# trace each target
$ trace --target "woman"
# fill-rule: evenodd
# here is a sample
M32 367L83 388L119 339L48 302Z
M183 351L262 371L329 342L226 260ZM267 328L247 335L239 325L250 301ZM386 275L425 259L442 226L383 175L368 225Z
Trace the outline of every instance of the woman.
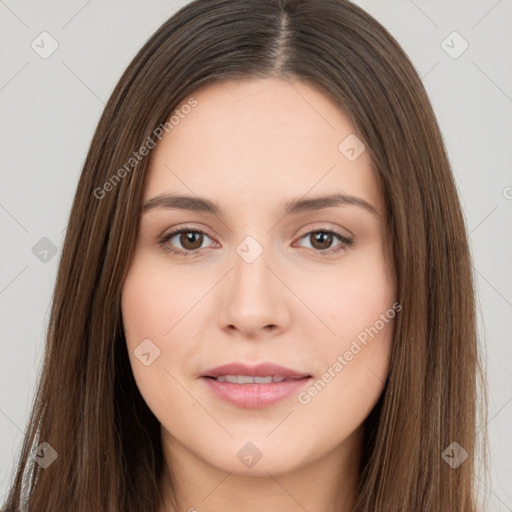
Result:
M20 462L5 510L144 511L290 510L363 512L404 511L476 511L475 474L475 435L478 364L473 283L465 225L441 135L423 85L406 55L387 31L359 7L343 0L197 0L182 8L150 38L123 74L107 105L94 136L75 196L56 284L42 376Z

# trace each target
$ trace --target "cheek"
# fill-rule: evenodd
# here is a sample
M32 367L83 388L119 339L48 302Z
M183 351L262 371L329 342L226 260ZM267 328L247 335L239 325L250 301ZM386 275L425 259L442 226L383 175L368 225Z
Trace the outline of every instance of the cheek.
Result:
M181 440L191 438L191 446L201 445L197 441L208 437L202 429L205 424L204 411L196 402L187 377L194 373L192 353L200 351L199 338L195 332L199 323L198 316L202 309L193 306L200 298L200 290L184 286L186 278L173 273L169 278L169 273L154 265L147 265L148 261L142 258L132 266L123 287L122 310L128 352L133 375L138 389L147 405L160 423ZM147 367L140 358L141 354L156 351L157 356ZM146 343L144 350L139 349Z
M368 293L355 300L353 295L339 296L335 306L330 306L331 318L331 328L336 332L336 336L326 336L317 350L318 359L322 364L317 367L316 378L297 397L299 405L304 408L303 414L313 430L319 417L325 419L323 437L316 440L317 450L327 449L328 439L344 439L363 423L377 402L384 388L388 372L393 338L395 317L400 308L394 301L387 288L383 287L378 291L368 286Z
M320 316L331 329L332 339L336 339L342 344L372 326L393 305L395 298L395 283L390 278L383 252L376 242L359 253L350 254L334 272L332 268L323 273L315 272L313 281L308 278L310 294L308 298ZM380 330L385 329L379 322Z
M306 388L297 396L300 409L298 416L303 420L304 428L316 433L321 429L321 435L313 436L313 452L328 452L334 443L343 442L362 425L376 404L384 388L389 365L389 359L392 341L393 320L377 334L369 337L365 344L356 339L338 343L338 350L332 348L322 373ZM323 419L320 427L319 418Z
M171 377L184 361L188 360L187 354L196 348L197 338L194 334L194 316L196 312L190 306L199 299L194 297L200 292L181 285L179 276L172 274L172 281L153 259L142 257L136 257L123 285L122 298L122 314L128 352L134 377L140 390L148 405L152 406L162 400L167 400L165 390L172 390L179 396L178 385Z
M164 346L182 326L183 322L190 326L190 318L194 316L193 306L205 292L206 286L198 286L196 280L194 286L190 285L191 276L179 271L170 272L165 265L165 259L154 257L142 251L135 258L123 286L122 299L122 306L123 320L128 343L135 343L139 340L149 338Z
M123 319L128 345L133 348L144 339L148 338L159 344L165 332L172 327L173 319L173 313L176 309L178 298L169 293L165 293L165 284L161 279L159 283L150 273L142 271L136 263L130 271L124 284L122 298L122 307Z
M381 394L387 376L393 336L395 318L401 308L395 301L395 284L388 280L383 253L378 249L361 255L343 267L339 272L316 276L314 294L310 297L318 314L329 328L317 350L321 358L321 367L317 368L318 379L298 397L300 403L311 408L312 416L328 413L324 410L327 406L335 404L356 423L364 421ZM330 410L333 419L339 414L334 410Z

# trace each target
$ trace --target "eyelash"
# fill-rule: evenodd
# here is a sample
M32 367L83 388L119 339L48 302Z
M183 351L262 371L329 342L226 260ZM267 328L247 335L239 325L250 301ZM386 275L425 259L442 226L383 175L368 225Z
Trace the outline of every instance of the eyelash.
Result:
M165 235L159 240L159 243L166 252L173 254L181 255L186 257L197 254L202 249L188 250L178 250L171 247L168 243L174 236L184 233L198 233L211 238L205 231L195 228L185 228L187 227L176 230ZM332 234L342 242L333 249L332 248L321 250L317 250L313 249L315 252L323 256L340 252L340 251L352 246L354 240L349 238L334 230L322 229L316 229L308 232L302 235L299 240L313 234L319 233Z

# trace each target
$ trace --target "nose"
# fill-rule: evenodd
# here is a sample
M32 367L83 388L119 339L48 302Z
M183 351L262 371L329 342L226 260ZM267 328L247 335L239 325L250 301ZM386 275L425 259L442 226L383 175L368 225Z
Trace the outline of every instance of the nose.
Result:
M290 319L290 314L287 303L290 293L278 276L279 272L270 255L270 250L265 249L253 262L242 253L235 252L230 261L232 269L223 281L220 289L216 295L220 295L220 310L218 316L220 328L244 338L257 339L275 336L287 329Z

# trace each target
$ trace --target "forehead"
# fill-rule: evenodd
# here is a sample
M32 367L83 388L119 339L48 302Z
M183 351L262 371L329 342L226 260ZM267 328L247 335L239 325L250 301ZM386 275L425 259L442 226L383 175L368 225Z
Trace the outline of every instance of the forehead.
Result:
M196 102L195 107L180 110L191 98L186 98L173 112L179 113L172 128L152 152L145 193L145 200L163 192L175 192L210 196L221 201L225 198L235 208L237 204L262 208L264 198L273 203L302 195L340 192L362 197L380 209L381 200L368 151L364 151L353 161L346 157L344 141L354 141L356 129L346 114L317 88L303 82L267 78L261 79L220 81L197 89L191 96Z

